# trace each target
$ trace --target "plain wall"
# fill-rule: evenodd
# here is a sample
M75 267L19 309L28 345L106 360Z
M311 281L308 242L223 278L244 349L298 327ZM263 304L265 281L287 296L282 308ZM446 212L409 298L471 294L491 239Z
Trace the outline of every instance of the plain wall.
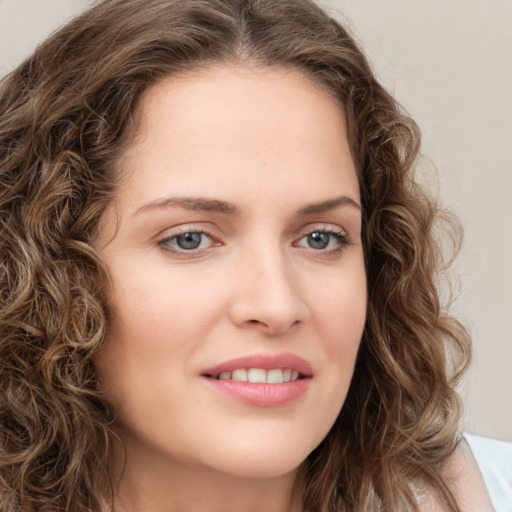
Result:
M439 176L442 202L456 212L465 227L465 245L455 268L460 280L459 296L453 309L469 327L474 339L474 364L462 391L465 403L465 427L472 432L512 440L512 408L508 400L512 393L512 198L512 0L432 0L428 2L356 0L322 0L322 4L344 21L363 46L378 76L419 124L424 136L423 152L432 164L426 165L430 181L434 175L433 166ZM91 3L85 0L0 0L0 75L5 74L25 57L54 29Z

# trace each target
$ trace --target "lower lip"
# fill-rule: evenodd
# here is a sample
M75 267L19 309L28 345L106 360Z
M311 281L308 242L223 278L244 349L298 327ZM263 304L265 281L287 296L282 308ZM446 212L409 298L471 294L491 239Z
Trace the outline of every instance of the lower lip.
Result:
M275 407L284 405L292 402L305 394L311 382L311 378L303 378L295 381L278 384L256 383L244 382L229 380L219 380L206 377L202 378L207 384L223 394L229 395L245 403L261 407Z

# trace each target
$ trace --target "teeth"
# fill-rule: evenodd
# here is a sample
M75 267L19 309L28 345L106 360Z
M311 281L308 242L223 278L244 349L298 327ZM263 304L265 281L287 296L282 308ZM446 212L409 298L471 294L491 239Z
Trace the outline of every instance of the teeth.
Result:
M273 369L275 370L269 370L267 373L267 383L274 383L276 384L283 383L284 379L284 374L283 370L277 369Z
M248 381L248 374L247 370L243 369L238 369L233 371L232 376L232 380L244 382Z
M247 371L248 377L248 381L252 383L266 383L266 376L267 372L262 369L252 368Z
M279 384L285 382L297 381L299 377L299 371L288 369L277 369L267 370L256 368L251 368L249 369L237 369L232 372L227 371L221 373L218 377L219 380L230 380L242 382Z

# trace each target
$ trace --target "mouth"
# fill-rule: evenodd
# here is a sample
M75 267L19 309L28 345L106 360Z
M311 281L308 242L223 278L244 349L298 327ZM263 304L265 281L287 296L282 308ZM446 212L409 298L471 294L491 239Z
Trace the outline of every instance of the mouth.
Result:
M204 376L218 380L230 380L238 382L262 383L273 384L279 384L296 381L301 378L306 378L299 371L288 368L284 369L278 368L268 370L260 368L239 368L232 371L224 371L220 373L211 375L206 375Z
M308 361L292 354L279 354L275 355L257 354L231 360L202 371L201 376L210 387L223 394L246 403L262 407L271 407L284 405L294 401L304 394L308 389L313 377L312 367Z
M313 373L311 365L307 360L293 354L287 353L279 354L255 354L233 359L204 370L201 375L208 378L219 380L230 380L239 382L280 384L313 377Z

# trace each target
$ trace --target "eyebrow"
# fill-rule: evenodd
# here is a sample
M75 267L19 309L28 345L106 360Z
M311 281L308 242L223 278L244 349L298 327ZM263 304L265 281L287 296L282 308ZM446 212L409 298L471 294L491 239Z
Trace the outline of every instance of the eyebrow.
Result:
M135 213L135 215L148 211L164 207L168 207L177 206L188 210L207 211L229 214L239 214L240 210L233 204L222 200L213 199L201 197L170 197L156 200L142 206Z
M202 197L166 197L168 198L159 199L146 204L137 209L134 215L136 215L159 208L177 206L188 210L216 212L225 214L236 215L241 213L240 209L232 203L221 200ZM321 202L308 204L300 209L297 214L298 217L325 212L341 206L349 206L361 210L361 206L353 199L348 196L345 195L326 200Z
M357 209L361 211L361 206L353 199L348 196L344 195L338 197L317 203L312 203L307 205L299 210L298 216L302 216L319 213L325 212L336 208L340 206L349 206Z

